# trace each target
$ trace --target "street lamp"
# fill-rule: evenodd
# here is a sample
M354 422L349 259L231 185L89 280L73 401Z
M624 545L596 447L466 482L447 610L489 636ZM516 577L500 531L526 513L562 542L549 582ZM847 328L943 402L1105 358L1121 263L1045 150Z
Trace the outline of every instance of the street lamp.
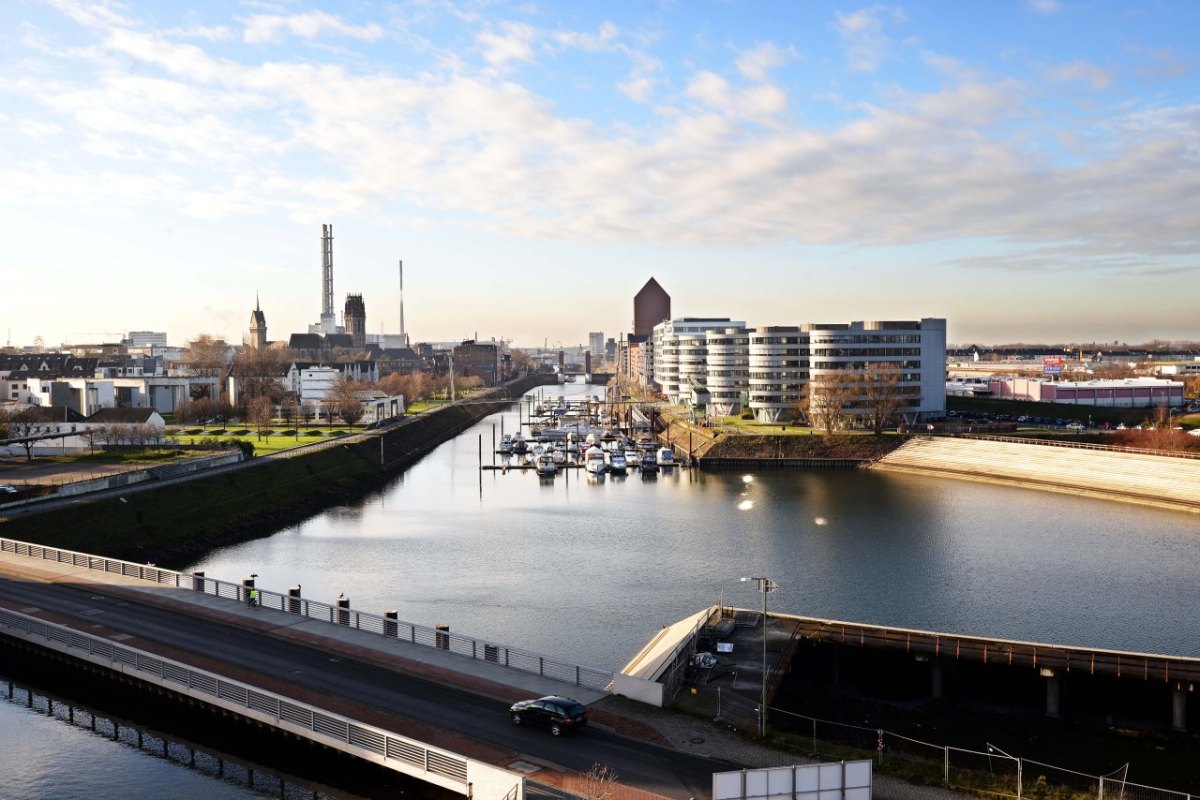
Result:
M758 576L742 577L740 582L754 581L758 590L762 596L763 636L762 643L762 685L759 712L759 737L765 737L765 730L767 710L767 593L777 590L777 584L769 578Z

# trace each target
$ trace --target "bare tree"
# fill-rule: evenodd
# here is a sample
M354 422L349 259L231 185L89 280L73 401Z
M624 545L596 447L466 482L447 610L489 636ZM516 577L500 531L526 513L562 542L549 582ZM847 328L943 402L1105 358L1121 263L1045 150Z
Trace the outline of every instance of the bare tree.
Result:
M298 400L294 394L289 394L282 402L280 408L281 417L289 427L295 430L296 438L299 438L299 428L303 419L303 411Z
M275 405L281 403L288 391L280 379L291 361L291 351L268 348L262 350L246 347L235 356L232 370L240 384L239 399L244 402L259 396L268 396Z
M209 334L200 334L195 341L188 344L188 364L196 375L220 375L225 369L228 363L226 355L228 350L228 345L221 340Z
M250 400L247 406L247 420L256 431L260 442L264 433L270 428L273 417L273 404L270 398L266 396L259 396Z
M900 389L900 375L895 364L874 362L866 364L865 369L859 378L862 402L873 431L877 435L881 434L884 427L891 422L898 409L904 404Z
M325 400L332 410L331 414L336 414L348 425L353 425L363 418L364 412L363 403L357 392L364 391L368 387L340 376L326 395Z
M24 448L26 452L27 461L32 461L32 450L39 440L35 438L40 434L50 432L50 427L33 420L35 413L33 405L8 414L7 419L7 437L11 439L23 439L17 443Z
M808 416L812 421L825 430L826 436L845 427L846 421L846 410L858 390L858 380L856 374L849 370L833 370L812 377L809 382Z

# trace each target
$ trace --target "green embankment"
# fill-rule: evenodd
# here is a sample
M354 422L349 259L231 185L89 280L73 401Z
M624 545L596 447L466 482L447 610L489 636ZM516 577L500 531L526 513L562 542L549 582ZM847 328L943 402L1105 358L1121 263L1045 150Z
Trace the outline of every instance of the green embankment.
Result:
M274 460L249 468L194 479L114 498L83 502L60 509L11 518L0 527L0 536L137 562L151 562L164 567L179 568L212 549L269 534L302 521L330 507L351 501L387 483L395 473L481 418L505 405L500 403L445 407L415 419L378 437L291 458Z

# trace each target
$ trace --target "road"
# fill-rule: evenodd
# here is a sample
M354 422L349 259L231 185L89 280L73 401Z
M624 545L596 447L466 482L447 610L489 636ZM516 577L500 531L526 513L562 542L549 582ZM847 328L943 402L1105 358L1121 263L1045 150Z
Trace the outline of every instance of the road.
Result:
M39 583L0 575L0 597L71 618L83 631L99 623L111 629L277 678L283 675L292 685L374 708L384 713L426 724L535 760L583 773L596 763L610 765L623 783L674 798L709 798L712 772L730 769L731 765L681 753L591 727L574 736L554 737L544 730L512 726L504 703L327 651L226 624L62 584Z

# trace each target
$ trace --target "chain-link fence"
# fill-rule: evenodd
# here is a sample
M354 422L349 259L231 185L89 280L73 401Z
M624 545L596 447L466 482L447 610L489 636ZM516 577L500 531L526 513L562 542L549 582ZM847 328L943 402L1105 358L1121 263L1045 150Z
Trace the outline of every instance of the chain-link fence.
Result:
M982 796L1020 800L1200 800L1196 795L1126 782L1127 765L1107 775L1093 775L1016 756L990 744L982 751L924 742L881 729L827 721L770 707L767 726L772 737L785 740L797 750L819 758L837 760L872 758L883 773L916 784L946 787ZM757 724L757 703L728 691L722 697L723 717L727 720L739 719L747 730Z

